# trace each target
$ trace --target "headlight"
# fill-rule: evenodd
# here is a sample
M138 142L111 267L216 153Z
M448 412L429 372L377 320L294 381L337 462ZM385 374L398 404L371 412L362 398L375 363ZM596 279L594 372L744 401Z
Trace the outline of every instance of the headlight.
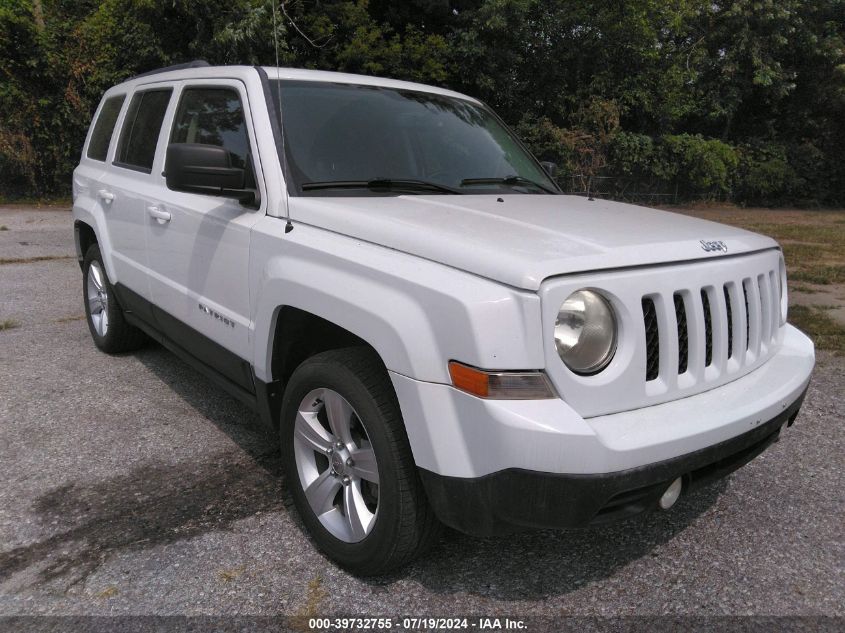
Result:
M611 361L616 349L616 320L610 303L599 294L590 290L581 289L571 294L561 305L555 324L555 341L558 354L569 369L578 374L592 374L600 371Z

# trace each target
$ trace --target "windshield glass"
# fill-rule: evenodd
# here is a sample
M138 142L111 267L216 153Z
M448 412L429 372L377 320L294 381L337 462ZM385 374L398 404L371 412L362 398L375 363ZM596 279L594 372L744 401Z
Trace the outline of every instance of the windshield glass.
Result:
M428 190L418 185L425 183L447 187L459 193L542 193L557 192L556 187L535 160L489 110L469 101L430 93L373 86L283 80L271 82L274 100L280 96L285 149L295 190L301 195L384 195L394 185L402 185L401 193L439 193L433 187ZM381 186L367 188L376 180Z

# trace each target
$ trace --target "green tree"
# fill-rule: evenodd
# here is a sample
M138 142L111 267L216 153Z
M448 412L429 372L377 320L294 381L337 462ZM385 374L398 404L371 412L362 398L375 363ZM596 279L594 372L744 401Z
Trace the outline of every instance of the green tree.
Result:
M679 195L733 195L737 200L829 204L845 201L845 163L838 158L845 143L845 2L841 0L631 0L627 2L560 0L368 0L277 0L276 31L281 65L380 75L447 86L473 95L492 105L545 158L555 158L565 175L590 180L599 175L618 177L627 191L636 185L653 192L677 189ZM65 193L91 116L104 90L129 76L161 66L202 58L216 64L275 64L274 0L5 0L0 7L0 195Z

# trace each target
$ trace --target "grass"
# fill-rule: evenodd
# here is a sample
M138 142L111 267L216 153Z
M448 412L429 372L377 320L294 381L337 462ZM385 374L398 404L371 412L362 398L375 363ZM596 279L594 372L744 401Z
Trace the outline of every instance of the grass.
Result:
M22 197L18 198L5 196L0 195L0 205L17 205L22 206L26 205L39 206L65 206L70 207L72 204L72 198L67 196L49 197L40 198L34 197Z
M73 256L33 256L35 257L15 258L0 258L0 265L33 263L37 262L48 261L73 259Z
M118 595L118 590L115 586L110 586L105 589L97 593L95 597L102 599L106 599L111 598Z
M789 307L789 321L794 325L808 334L813 340L818 348L832 351L838 354L845 354L845 328L825 313L829 306L811 306L795 305Z
M300 631L310 631L313 629L308 626L308 620L319 614L323 606L323 602L328 594L322 586L322 577L318 574L308 582L305 604L299 609L292 619L292 624L295 630Z
M20 323L18 321L11 319L7 319L0 321L0 331L8 330L20 327Z
M799 220L783 222L763 222L755 221L755 212L749 211L747 221L736 221L736 215L732 219L734 224L773 237L781 244L789 270L789 278L794 281L823 285L845 283L845 227L841 213L808 213Z
M81 320L87 317L84 315L80 315L76 316L70 316L58 318L53 322L57 323L62 324Z
M805 267L799 266L791 272L791 279L804 282L821 285L825 285L845 283L845 265L826 266L824 265L812 265ZM784 253L788 261L790 260L788 254ZM791 261L801 261L793 258Z
M845 302L842 292L845 287L845 211L812 211L789 209L744 209L724 207L677 209L683 213L736 226L773 237L781 244L788 269L787 274L791 291L808 294L826 292L832 300ZM845 353L845 326L827 311L841 306L815 305L802 305L790 303L788 320L812 337L817 348L841 354Z
M223 569L218 571L218 578L223 582L230 582L235 580L243 574L245 570L245 566L241 566L233 569Z
M793 283L790 278L789 289L790 292L797 292L807 294L817 294L819 291L813 287L805 284Z
M795 290L813 292L812 288L800 283L821 286L845 284L845 224L841 214L817 213L807 213L804 217L792 219L786 223L748 221L744 227L773 237L781 244L788 267L788 277L791 282L799 282ZM838 306L808 305L791 305L789 309L790 321L809 335L814 341L818 349L829 350L839 354L845 353L845 327L825 312ZM750 212L749 219L754 218L754 214Z

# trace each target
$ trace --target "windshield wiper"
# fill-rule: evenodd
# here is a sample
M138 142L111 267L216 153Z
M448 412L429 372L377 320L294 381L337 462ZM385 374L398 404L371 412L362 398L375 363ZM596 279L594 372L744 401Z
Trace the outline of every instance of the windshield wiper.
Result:
M538 188L547 193L552 194L557 194L558 192L546 186L524 177L515 175L505 177L481 178L469 178L461 180L461 186L471 185L492 184L501 184L509 186L532 186Z
M453 188L433 182L413 179L399 179L378 178L364 181L321 181L304 183L301 187L303 191L326 189L344 189L365 188L373 190L398 190L438 192L452 194L463 194L463 192Z

